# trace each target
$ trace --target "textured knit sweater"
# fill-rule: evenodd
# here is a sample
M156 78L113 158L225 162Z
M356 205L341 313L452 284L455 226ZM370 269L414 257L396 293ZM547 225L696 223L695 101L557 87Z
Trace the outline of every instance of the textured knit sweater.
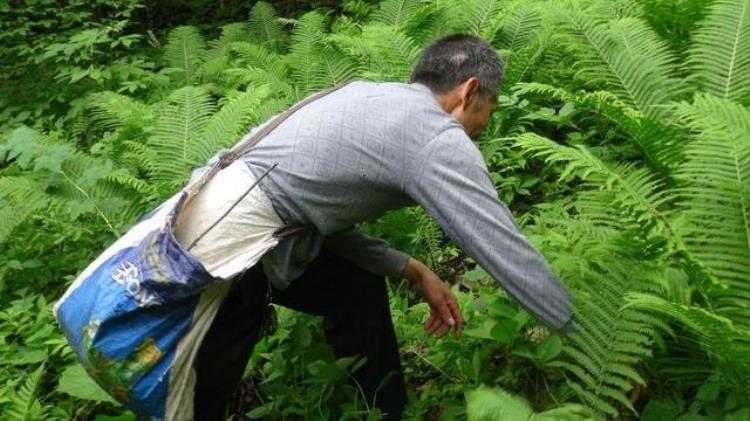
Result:
M427 86L416 84L354 82L298 110L241 158L257 177L278 162L260 183L284 223L307 228L283 239L280 244L262 259L266 274L276 286L282 288L303 273L306 265L325 247L371 272L401 278L408 255L388 247L386 242L368 236L355 224L378 218L387 211L415 204L423 206L457 245L483 267L507 292L541 321L554 328L568 330L571 319L569 292L547 265L543 257L523 236L507 207L499 200L481 153L456 119L444 111Z

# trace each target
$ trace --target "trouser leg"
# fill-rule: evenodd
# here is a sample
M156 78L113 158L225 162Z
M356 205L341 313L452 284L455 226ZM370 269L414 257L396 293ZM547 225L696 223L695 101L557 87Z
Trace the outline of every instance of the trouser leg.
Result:
M369 401L388 414L388 419L399 419L406 403L406 395L397 342L391 319L385 278L370 273L340 258L323 253L308 268L304 274L283 291L273 290L273 302L298 311L325 317L324 324L325 334L337 357L362 356L368 360L354 375ZM196 420L223 420L227 404L238 386L255 344L259 338L267 290L267 282L259 264L240 279L236 280L221 306L199 350L195 365L197 377L194 408Z
M267 283L259 266L247 272L243 278L234 280L231 288L221 305L213 322L202 342L195 361L196 381L194 404L195 421L222 421L226 419L225 412L232 395L238 387L253 349L259 338L261 325L267 297Z
M309 267L303 276L296 280L284 291L273 291L273 301L286 307L312 314L324 316L325 334L337 357L359 356L366 357L366 363L354 375L370 402L388 414L388 419L399 419L406 403L406 394L397 341L392 323L385 279L364 270L336 256L323 252Z

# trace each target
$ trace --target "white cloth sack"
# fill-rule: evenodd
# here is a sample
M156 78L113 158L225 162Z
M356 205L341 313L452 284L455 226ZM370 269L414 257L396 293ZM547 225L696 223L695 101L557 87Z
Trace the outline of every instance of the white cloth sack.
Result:
M255 265L266 252L278 244L278 239L273 236L274 232L283 228L284 224L276 213L269 198L259 186L255 186L245 198L240 202L189 251L206 269L213 276L224 279L228 279ZM179 213L175 227L175 239L186 248L221 217L257 180L244 162L237 160L214 175L201 190Z

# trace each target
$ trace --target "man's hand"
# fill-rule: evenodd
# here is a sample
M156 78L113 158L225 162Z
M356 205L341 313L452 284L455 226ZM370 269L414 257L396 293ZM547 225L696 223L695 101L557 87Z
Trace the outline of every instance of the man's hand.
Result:
M429 335L437 332L437 337L442 337L449 331L451 327L455 327L456 337L460 336L462 328L462 314L455 296L445 284L438 276L422 263L415 259L408 258L404 271L404 277L406 278L420 290L424 298L428 303L431 309L431 314L425 325L425 329Z

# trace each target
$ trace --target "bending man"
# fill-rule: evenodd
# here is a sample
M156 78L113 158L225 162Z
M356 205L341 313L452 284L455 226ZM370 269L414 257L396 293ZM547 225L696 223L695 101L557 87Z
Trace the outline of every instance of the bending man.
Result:
M286 236L254 267L235 280L200 346L196 362L195 419L223 419L228 400L238 385L260 332L266 300L298 310L325 317L325 334L337 357L360 355L368 359L355 376L370 400L386 374L393 372L392 380L378 390L375 404L393 419L399 419L407 401L396 339L391 320L384 277L407 278L421 290L432 311L426 329L441 336L452 328L460 335L462 320L457 301L445 284L424 264L363 233L355 224L381 216L387 211L415 204L422 205L461 249L474 259L516 300L546 325L565 332L571 328L570 295L558 278L550 271L542 255L524 238L506 206L500 202L480 152L470 138L482 130L495 107L503 72L502 61L493 48L476 37L455 34L438 40L427 48L412 73L412 84L354 82L299 109L240 159L257 179L276 164L259 183L261 193L270 199L272 216L286 225L305 228Z

